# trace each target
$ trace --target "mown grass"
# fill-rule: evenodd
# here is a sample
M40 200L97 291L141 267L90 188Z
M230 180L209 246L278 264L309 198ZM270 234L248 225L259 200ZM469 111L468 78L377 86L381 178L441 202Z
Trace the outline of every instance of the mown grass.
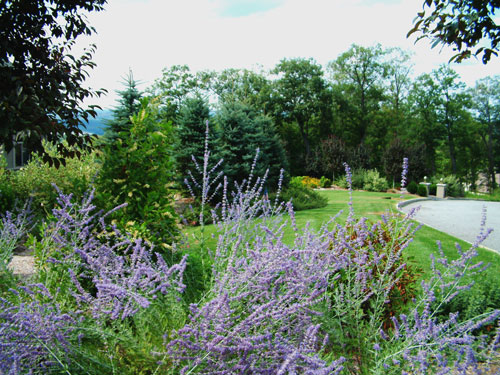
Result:
M490 201L500 201L500 188L496 188L492 193L478 193L466 192L465 198L469 199L479 200Z
M439 255L437 241L441 242L442 248L446 256L452 259L457 257L457 244L464 250L469 248L470 244L445 233L424 225L416 233L413 241L406 251L406 254L414 265L420 269L423 277L429 276L431 263L430 258L431 254ZM336 222L342 225L348 216L349 209L348 205L349 195L347 191L339 190L321 190L320 193L328 199L328 205L322 208L300 211L296 213L296 221L299 228L304 227L309 221L311 228L318 229L333 216L342 211ZM352 196L354 211L357 218L365 217L373 221L380 220L382 214L393 213L398 214L396 206L401 199L408 199L418 198L418 196L407 194L402 198L400 194L354 191ZM500 256L492 251L480 248L477 260L492 264L490 271L500 274ZM213 250L216 245L216 228L212 225L207 225L205 229L205 246ZM200 237L200 227L189 227L184 232L189 239ZM198 240L190 240L190 252L203 257L200 253L200 245ZM286 230L283 242L292 244L295 236L291 230Z

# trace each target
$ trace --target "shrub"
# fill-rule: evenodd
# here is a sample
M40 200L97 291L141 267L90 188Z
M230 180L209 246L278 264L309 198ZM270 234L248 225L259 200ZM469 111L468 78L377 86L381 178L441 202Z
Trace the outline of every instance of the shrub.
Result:
M153 251L153 246L140 239L132 239L104 222L105 214L93 205L93 193L87 194L81 202L75 202L72 196L63 194L59 191L58 201L59 207L43 226L41 240L31 237L30 245L34 250L37 269L35 291L28 290L29 298L37 305L44 302L43 309L33 316L37 325L43 325L45 318L57 322L58 316L71 317L70 326L57 327L61 330L55 336L65 344L65 352L59 357L47 359L47 352L53 355L53 342L47 342L48 348L35 337L31 346L24 332L8 325L10 320L22 327L30 328L29 315L23 310L30 306L21 304L18 308L12 308L0 317L0 323L6 320L7 326L0 324L0 341L4 343L7 336L15 349L33 348L31 354L39 363L61 366L65 369L74 365L76 374L85 364L86 372L95 374L108 373L109 361L102 362L101 356L115 357L112 364L135 374L147 369L152 373L158 366L156 357L135 352L139 349L135 340L142 339L141 347L147 352L161 349L162 339L154 334L161 327L174 326L176 319L184 320L183 304L178 294L185 288L182 277L188 257L176 254L172 257L179 262L170 266L164 257ZM32 366L32 359L22 359L17 363L20 373L24 373L25 366ZM66 334L71 331L76 332L70 340ZM38 350L34 344L41 344L44 350ZM137 364L130 361L137 356ZM198 286L196 282L192 287L196 291ZM53 373L48 370L40 373ZM130 336L133 331L135 339Z
M52 185L57 184L60 190L67 194L72 193L75 197L82 198L91 183L96 176L100 167L94 152L82 152L80 157L66 158L64 163L57 168L43 161L41 156L37 154L32 154L30 161L20 169L10 173L9 180L11 192L20 203L32 199L32 208L35 214L40 217L50 213L56 204L57 194ZM44 148L48 155L55 158L60 158L55 145L44 142Z
M429 185L429 195L436 196L437 190L437 184L433 184Z
M363 189L369 191L381 192L385 192L388 188L388 184L385 178L380 176L378 170L369 170L364 173Z
M364 188L365 180L365 176L367 172L365 169L354 169L352 172L352 189L358 190Z
M407 191L411 194L417 194L418 190L418 185L415 181L411 181L408 185L407 187Z
M464 197L465 195L465 191L463 185L456 176L450 175L448 176L447 176L442 179L442 183L446 184L446 189L445 193L447 196L454 197Z
M132 126L130 131L120 133L120 138L104 147L102 169L97 182L98 200L109 210L118 205L128 203L125 208L114 213L112 217L122 230L137 232L140 237L144 237L161 246L171 244L178 234L178 217L174 208L174 195L171 187L174 176L171 135L172 129L170 123L162 123L158 118L158 109L155 103L145 99L142 103L141 111L137 115L132 117Z
M17 199L15 192L15 190L12 185L11 178L11 171L6 169L7 165L6 159L0 156L0 213L13 209L15 202Z
M317 188L321 186L321 180L317 178L306 176L294 176L296 177L292 177L290 181L290 185L296 187L306 187L312 189L313 189Z
M352 172L352 183L351 185L352 189L363 189L369 191L373 191L382 192L388 190L388 184L387 180L383 177L381 177L378 171L374 170L357 169ZM342 176L335 181L335 185L336 185L342 188L349 188L347 181L346 176Z
M285 203L291 201L293 205L295 211L305 210L309 209L325 207L327 204L327 199L323 196L317 192L302 185L303 186L290 185L289 187L283 190L279 196L279 201ZM276 197L275 192L269 196L270 201L274 201Z
M331 187L332 183L333 182L329 179L323 176L322 176L320 180L320 187L324 188L328 188Z
M465 322L482 314L489 313L500 307L500 280L498 275L490 270L486 270L481 277L481 283L475 284L468 290L465 290L450 301L439 306L436 304L438 318L441 322L445 320L452 314L458 314L458 322ZM486 333L492 336L495 331L491 325L481 328L481 333Z
M425 185L421 184L418 185L417 194L422 197L427 197L427 187Z
M290 186L299 187L303 186L302 181L303 176L296 176L291 178L289 184Z
M347 180L345 175L340 177L339 177L335 180L334 184L339 187L345 189L349 188L348 187L348 185Z

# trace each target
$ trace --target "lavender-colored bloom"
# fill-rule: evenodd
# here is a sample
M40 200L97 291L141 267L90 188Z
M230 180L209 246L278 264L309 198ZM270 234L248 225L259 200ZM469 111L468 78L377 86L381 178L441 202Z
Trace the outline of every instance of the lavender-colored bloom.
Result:
M21 208L17 208L12 212L8 211L0 216L0 272L6 272L8 265L12 259L14 249L15 249L19 242L31 229L33 225L33 214L31 210L31 202L29 201Z
M21 302L16 305L0 297L0 374L27 374L34 370L38 373L48 373L50 368L58 367L61 359L65 360L64 356L69 352L69 338L76 320L72 316L62 313L57 306L52 303L42 304L35 300L28 302Z
M401 186L402 188L406 187L408 171L408 158L404 157L406 158L403 158L402 172L401 177Z
M379 368L382 374L390 365L399 366L403 374L409 369L423 373L433 366L450 363L438 348L469 348L472 328L497 319L495 314L487 316L464 330L457 328L455 317L442 326L434 321L432 306L435 296L434 290L449 291L446 298L453 298L455 292L464 287L449 282L438 268L434 269L437 278L423 285L426 297L417 304L412 314L392 317L393 328L383 330L386 309L391 301L391 293L400 281L406 267L403 254L417 228L411 222L411 214L402 219L385 215L381 221L369 226L365 219L355 221L351 195L347 225L324 226L319 232L312 232L307 225L301 232L296 226L293 208L288 204L286 221L281 207L270 207L268 201L261 198L262 180L252 177L236 185L234 193L228 193L227 182L224 186L221 217L213 216L220 235L213 254L213 278L209 293L201 303L191 307L191 315L186 325L177 332L166 346L175 364L181 368L181 373L222 374L245 373L335 373L346 367L352 374L361 366ZM340 317L337 324L355 336L361 316L372 330L368 347L373 357L364 359L365 363L342 358L337 362L326 363L320 356L323 347L332 353L349 355L362 348L346 346L346 338L337 336L320 323L325 313ZM469 261L475 256L473 251L460 252L462 260L448 261L442 257L435 263L447 265L455 276L465 274L464 264L468 271L478 272L480 265L474 267ZM284 229L288 226L295 232L294 245L285 245L282 240ZM406 185L408 161L405 157L401 184ZM348 184L352 187L350 167L345 164ZM392 353L390 342L402 343L393 347L401 352ZM463 349L464 357L471 358L470 349ZM383 346L376 341L381 338L390 344ZM415 302L408 296L407 304ZM436 349L431 353L428 348Z
M438 247L440 258L433 257L431 266L433 271L433 275L430 280L422 282L423 295L414 308L411 315L401 315L398 319L393 317L394 329L389 340L394 343L393 347L399 349L385 358L380 359L385 363L389 359L398 364L413 374L428 374L431 368L438 373L448 373L452 370L459 374L478 373L483 373L478 366L478 356L487 357L496 351L496 347L493 340L489 346L484 337L473 335L474 331L487 324L498 323L500 315L500 310L489 312L465 322L458 323L457 314L451 314L446 321L438 321L436 314L442 304L448 302L456 296L461 290L470 288L472 284L464 281L465 276L481 272L485 268L479 263L474 263L474 258L477 254L476 248L479 244L474 244L469 250L464 251L457 245L459 258L451 261L446 259L440 246ZM438 290L441 297L438 301L436 296ZM397 343L404 342L403 350Z
M55 222L47 228L45 240L50 242L58 250L51 253L49 258L39 260L41 264L46 261L67 271L74 288L72 294L78 304L85 308L89 308L94 318L101 319L108 317L112 319L123 319L133 315L141 309L148 307L157 294L179 293L183 291L182 275L186 265L186 257L178 264L169 267L159 254L154 253L152 245L145 243L140 239L130 239L115 228L109 228L103 220L109 213L96 212L93 203L93 192L89 193L80 204L73 203L71 195L65 195L59 191L58 201L60 208L53 210ZM95 293L89 293L82 285L82 280L90 280Z

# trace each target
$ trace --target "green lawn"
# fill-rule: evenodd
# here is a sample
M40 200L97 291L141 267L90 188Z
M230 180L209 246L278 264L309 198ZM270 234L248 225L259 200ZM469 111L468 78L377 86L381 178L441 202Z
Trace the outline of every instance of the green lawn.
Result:
M489 193L484 194L482 193L476 193L466 192L465 198L470 199L478 200L495 201L500 201L500 188L496 188L493 193L489 194Z
M411 256L415 264L423 270L424 277L429 271L430 259L430 253L438 254L437 240L441 241L443 250L448 257L453 258L457 256L455 244L458 243L464 250L471 246L466 242L429 227L423 226L416 234L413 242L407 250L407 255ZM319 229L323 223L342 210L343 212L338 219L338 223L343 223L349 212L348 204L349 196L347 191L337 190L323 190L319 192L328 198L328 205L322 208L296 212L297 226L302 227L309 221L312 228ZM400 194L363 192L355 191L353 195L353 205L356 217L365 217L374 221L379 220L381 215L388 212L397 213L396 205L401 199ZM479 255L478 259L486 263L491 263L492 271L500 272L500 256L485 249L479 249ZM205 229L206 246L214 248L217 240L210 236L216 233L214 226L209 225ZM200 236L200 227L186 228L185 233L189 237ZM292 244L294 233L290 230L285 232L284 241ZM198 241L191 241L191 251L198 252ZM412 195L405 195L403 199L419 198Z

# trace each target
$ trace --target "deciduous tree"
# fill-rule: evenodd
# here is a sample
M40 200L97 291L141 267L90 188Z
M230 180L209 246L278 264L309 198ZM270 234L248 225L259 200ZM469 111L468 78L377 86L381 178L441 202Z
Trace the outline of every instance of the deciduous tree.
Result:
M95 30L88 23L84 12L102 11L107 0L39 1L11 0L0 2L0 102L0 142L8 150L12 148L15 139L22 140L29 149L40 152L46 161L58 163L65 160L49 157L42 146L42 139L56 143L59 153L64 157L78 155L77 146L84 148L89 147L90 137L83 134L82 127L90 116L95 116L96 105L83 110L82 101L86 98L102 94L104 91L94 91L83 86L88 70L96 66L91 58L96 46L91 46L80 56L74 56L70 54L77 38L81 35L91 35ZM60 142L62 137L67 142Z
M495 167L500 164L498 159L500 151L500 76L489 77L484 78L476 82L476 87L472 90L473 106L475 113L475 117L477 121L477 126L476 130L480 137L486 151L487 167L489 179L489 184L492 189L496 188L495 173Z
M433 48L439 44L452 46L457 53L450 60L459 62L472 56L482 55L482 60L484 64L488 63L492 55L498 56L500 37L500 26L496 24L494 17L496 10L500 8L500 1L496 0L425 0L423 4L423 10L418 13L414 21L414 27L408 33L407 37L416 32L420 34L417 41L423 38L431 38Z
M329 106L324 106L325 100L331 97L327 90L327 86L323 76L323 72L321 66L311 59L283 59L275 68L272 72L278 76L275 82L275 115L278 121L297 128L303 143L302 165L311 153L311 134L319 131L320 122L324 112L330 110Z
M383 81L386 77L388 72L388 65L382 60L385 52L380 45L368 48L354 44L350 49L342 54L335 60L328 64L328 69L331 75L332 83L337 86L342 93L342 97L349 98L354 106L351 112L354 117L353 122L356 140L356 144L363 143L367 135L367 130L371 123L373 113L379 109L379 105L383 97Z

